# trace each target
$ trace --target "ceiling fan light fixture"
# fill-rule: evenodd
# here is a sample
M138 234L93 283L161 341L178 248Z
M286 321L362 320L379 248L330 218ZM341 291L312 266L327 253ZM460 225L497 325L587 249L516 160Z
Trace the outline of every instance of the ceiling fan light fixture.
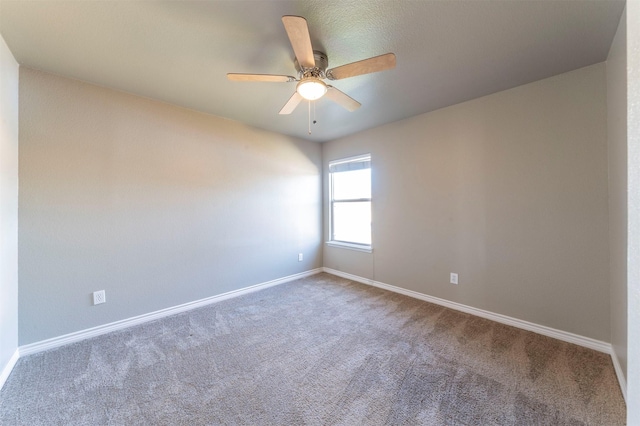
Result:
M297 84L296 90L304 99L312 101L321 98L327 91L327 87L325 83L319 79L314 77L310 77L302 80Z

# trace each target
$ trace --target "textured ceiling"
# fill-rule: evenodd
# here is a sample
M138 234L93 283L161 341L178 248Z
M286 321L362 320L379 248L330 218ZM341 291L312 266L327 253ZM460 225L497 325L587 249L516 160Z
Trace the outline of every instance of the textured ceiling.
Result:
M260 128L317 141L330 140L383 124L433 110L606 60L625 1L555 1L551 0L471 1L306 0L302 1L267 0L259 1L22 1L0 0L0 32L20 64L236 120ZM350 113L325 98L316 103L316 123L308 136L307 107L303 103L289 117L277 114L295 90L295 83L243 83L227 81L226 72L295 74L292 50L281 20L282 15L300 15L307 19L314 48L328 53L329 68L389 52L397 54L397 67L393 70L337 81L331 83L363 104L359 110Z

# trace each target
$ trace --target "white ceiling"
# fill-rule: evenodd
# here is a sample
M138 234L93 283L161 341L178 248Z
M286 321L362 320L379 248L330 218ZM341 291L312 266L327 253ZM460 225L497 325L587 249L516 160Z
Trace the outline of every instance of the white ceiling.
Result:
M501 1L312 0L296 1L274 0L250 1L24 1L0 0L0 32L20 64L232 119L257 127L316 141L329 140L606 60L624 5L624 0L534 1L519 0ZM303 104L290 116L277 114L295 90L295 83L239 83L226 80L226 72L296 75L292 50L280 18L284 15L300 15L307 19L314 48L328 53L329 68L389 52L397 54L397 67L393 70L332 82L333 85L362 103L362 108L352 113L324 98L316 103L317 122L308 136L307 107Z

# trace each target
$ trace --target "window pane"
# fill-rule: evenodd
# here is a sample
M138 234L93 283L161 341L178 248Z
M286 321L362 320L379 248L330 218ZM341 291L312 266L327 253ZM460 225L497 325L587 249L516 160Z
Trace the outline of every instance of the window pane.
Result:
M333 181L333 199L336 200L352 199L371 198L371 169L362 169L353 171L341 172L332 173Z
M364 202L333 202L333 240L357 243L371 245L371 201Z

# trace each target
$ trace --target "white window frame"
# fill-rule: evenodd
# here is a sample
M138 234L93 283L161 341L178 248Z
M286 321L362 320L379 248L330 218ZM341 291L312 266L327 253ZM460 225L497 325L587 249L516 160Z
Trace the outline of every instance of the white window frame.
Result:
M372 253L373 237L371 234L371 244L365 244L354 242L338 240L334 239L333 229L334 211L334 190L333 175L332 168L339 165L351 163L359 163L366 162L371 163L371 154L365 154L361 155L330 161L328 170L329 174L329 232L327 245L337 247ZM368 201L372 204L372 197L368 198L339 200L339 202L364 202Z

